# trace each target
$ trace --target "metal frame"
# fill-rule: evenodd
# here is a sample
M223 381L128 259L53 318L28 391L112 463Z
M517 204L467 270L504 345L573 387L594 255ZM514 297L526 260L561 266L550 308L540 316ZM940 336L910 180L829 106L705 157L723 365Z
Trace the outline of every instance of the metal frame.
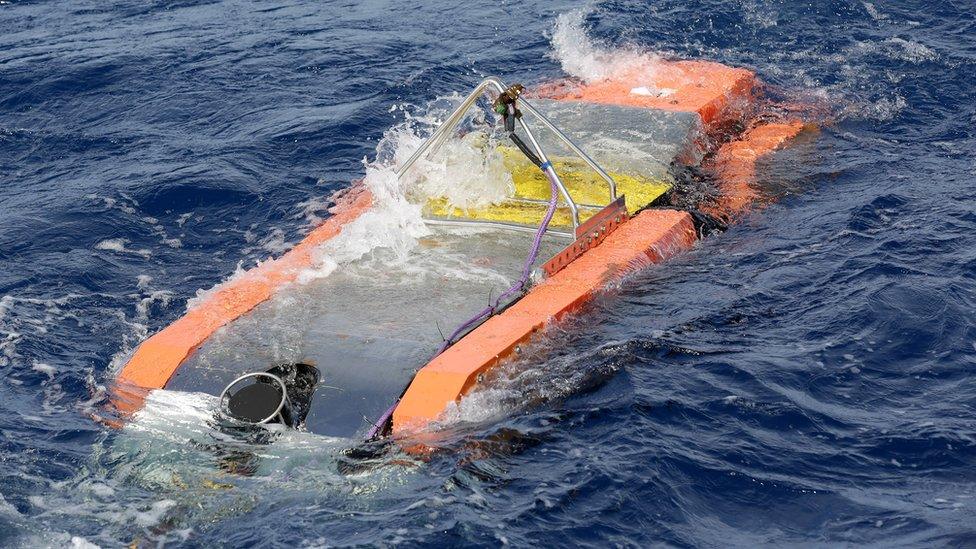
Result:
M617 190L615 180L607 173L590 157L581 149L567 136L560 130L546 117L528 102L522 99L521 102L523 108L528 112L534 115L545 127L551 131L585 162L590 168L597 172L597 174L607 182L610 193L610 202L617 200ZM529 132L523 121L523 127Z
M431 225L436 225L464 227L480 226L494 228L498 228L520 232L533 233L537 230L535 227L500 221L495 221L472 219L465 220L453 219L426 219L425 222ZM574 233L549 229L548 228L545 235L571 239L574 238Z
M411 156L396 172L398 179L402 178L421 157L436 152L462 120L464 115L488 88L494 88L498 93L502 93L508 88L502 81L494 77L486 77L474 89L422 145ZM616 183L605 171L539 111L525 100L520 99L522 108L537 118L544 126L550 130L608 183L610 194L610 203L617 199ZM562 197L571 211L574 233L580 227L579 207L574 200L554 169L552 171L556 184ZM550 161L523 118L518 118L519 125L526 135L537 156L545 163ZM498 226L514 227L517 225L501 223L491 223Z
M269 378L278 384L281 390L281 400L273 413L262 420L254 424L259 425L264 425L277 418L283 423L286 423L283 411L286 407L290 407L290 402L286 386L281 378L273 374L266 372L252 372L238 377L228 384L222 392L218 401L222 412L225 412L225 398L230 390L236 385L249 378L257 378L264 377ZM228 410L226 416L234 417Z

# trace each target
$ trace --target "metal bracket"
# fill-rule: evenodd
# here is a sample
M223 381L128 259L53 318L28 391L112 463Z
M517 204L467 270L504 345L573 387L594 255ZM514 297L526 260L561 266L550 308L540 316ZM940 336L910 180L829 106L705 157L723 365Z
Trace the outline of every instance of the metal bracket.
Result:
M576 229L576 241L571 244L555 255L541 267L547 277L551 277L571 263L589 249L599 244L611 233L623 223L630 218L625 203L625 198L623 194Z
M499 93L504 93L508 87L500 80L493 77L483 79L475 88L435 131L411 156L407 161L398 168L396 173L398 178L403 178L418 159L429 154L436 152L450 134L460 123L464 115L489 88L493 88ZM527 112L531 114L545 127L551 131L601 177L607 182L611 201L617 199L616 183L604 170L540 112L521 97L520 105ZM578 233L580 226L578 206L554 169L553 171L559 192L570 211L574 228ZM526 135L532 148L541 161L548 162L548 158L527 124L522 118L518 118L517 123Z

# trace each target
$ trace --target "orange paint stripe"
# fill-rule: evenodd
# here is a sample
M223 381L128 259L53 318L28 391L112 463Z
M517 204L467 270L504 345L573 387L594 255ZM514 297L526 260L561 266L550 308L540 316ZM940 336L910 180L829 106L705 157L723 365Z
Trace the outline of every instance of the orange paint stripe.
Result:
M760 158L776 150L789 140L797 136L806 127L802 122L794 121L781 123L773 123L749 129L739 140L726 143L717 151L710 164L716 176L721 194L717 204L703 206L702 210L712 215L728 220L739 214L759 197L755 185L756 179L756 164Z
M219 328L248 312L286 284L295 280L301 270L312 265L314 248L339 234L342 226L356 218L372 205L372 195L360 184L336 198L337 204L332 210L333 215L314 230L300 243L277 260L272 260L248 271L242 276L227 283L175 322L143 342L118 375L119 384L148 389L163 388L185 359ZM120 407L126 412L142 406L139 391L123 390L129 402Z
M756 84L755 74L751 71L706 61L661 61L645 66L637 65L622 73L605 80L586 84L568 85L564 82L542 86L536 95L558 100L571 100L655 109L698 113L707 126L731 119L740 119L753 102ZM643 95L632 93L634 88L646 87L651 91L665 91L662 95Z
M623 224L608 236L603 242L539 285L501 314L491 318L422 368L411 383L394 412L393 419L393 433L399 435L420 431L438 419L448 405L457 401L474 386L479 376L513 353L515 348L551 322L578 309L609 283L650 264L662 261L693 245L696 239L693 223L689 213L673 210L646 210Z

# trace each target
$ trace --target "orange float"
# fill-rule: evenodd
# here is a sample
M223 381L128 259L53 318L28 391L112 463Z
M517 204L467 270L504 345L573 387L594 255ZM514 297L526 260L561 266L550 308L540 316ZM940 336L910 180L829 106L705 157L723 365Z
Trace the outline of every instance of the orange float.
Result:
M799 134L806 125L798 120L779 123L772 123L749 129L740 139L724 144L716 153L710 164L720 186L721 194L717 203L713 205L703 205L703 211L728 221L741 212L756 200L758 196L755 186L756 176L756 165L759 159L771 153Z
M313 250L324 242L338 235L344 225L359 216L371 206L372 198L368 190L360 184L335 197L336 204L331 210L333 215L304 238L302 242L278 259L268 261L223 285L179 319L141 344L119 373L117 379L121 384L146 389L162 389L186 358L219 328L243 315L265 300L286 283L294 281L301 269L309 267L313 260ZM124 408L131 409L138 405L130 403Z
M596 246L539 285L502 313L491 318L422 368L417 374L394 411L393 418L393 435L402 435L422 430L438 419L448 405L458 400L475 385L478 377L511 355L517 347L552 322L575 311L608 285L630 273L666 259L694 245L696 234L691 216L686 212L674 210L645 210L623 224Z
M607 80L586 84L559 82L543 86L537 95L558 100L609 104L661 110L692 112L698 113L705 125L713 125L730 118L740 118L753 106L756 84L755 73L746 69L736 68L709 61L659 61L635 67Z

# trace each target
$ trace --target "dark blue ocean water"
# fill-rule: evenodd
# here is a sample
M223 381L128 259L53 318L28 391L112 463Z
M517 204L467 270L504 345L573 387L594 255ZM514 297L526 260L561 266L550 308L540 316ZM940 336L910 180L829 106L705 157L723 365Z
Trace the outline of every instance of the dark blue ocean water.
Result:
M532 391L506 393L512 407L458 433L446 451L419 466L384 465L358 474L341 474L340 459L308 439L264 456L255 476L218 475L206 453L163 435L120 433L92 421L121 357L142 339L182 315L187 298L299 240L324 213L325 197L359 177L383 133L439 96L465 90L487 73L531 84L564 75L550 38L557 17L582 6L568 2L259 2L0 2L0 546L86 545L307 546L355 544L713 546L872 544L882 546L976 546L976 197L976 17L968 0L908 1L673 0L600 2L585 6L582 29L604 48L708 59L753 68L784 99L828 105L822 132L765 166L764 178L783 198L669 263L641 274L591 310L595 324L567 327L529 369Z

